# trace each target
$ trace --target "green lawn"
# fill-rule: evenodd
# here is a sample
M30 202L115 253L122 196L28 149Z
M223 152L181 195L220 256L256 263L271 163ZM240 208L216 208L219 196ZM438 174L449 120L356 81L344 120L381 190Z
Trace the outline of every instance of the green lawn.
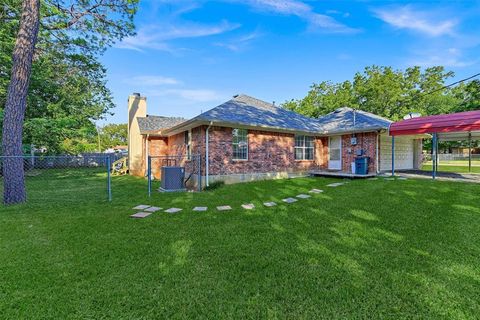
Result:
M446 164L445 164L441 162L440 163L438 167L438 171L443 172L464 173L469 173L469 167L464 165ZM422 166L422 170L431 171L432 169L432 164L425 164ZM471 173L480 173L480 166L472 166Z
M146 196L144 180L131 177L117 177L113 182L113 203L102 201L103 177L87 175L89 179L97 179L98 187L89 189L77 172L57 185L53 180L47 189L40 184L30 186L30 194L43 195L44 201L33 201L28 205L0 208L0 316L6 319L71 319L220 318L376 318L461 319L478 317L480 307L480 185L476 184L423 180L357 180L336 188L324 187L334 179L315 178L269 181L227 186L205 193L154 194L150 200ZM133 211L129 208L141 203L165 207L175 206L186 209L179 214L156 213L146 219L134 220L128 217ZM307 192L312 188L325 189L324 193L290 204L280 203L281 198ZM188 209L198 205L211 207L207 213L195 213ZM228 212L216 212L213 206L230 204L234 209ZM276 208L263 208L260 203L273 200L280 204ZM240 204L252 202L258 207L251 211L241 209ZM51 193L61 193L59 201ZM67 190L62 194L59 185Z

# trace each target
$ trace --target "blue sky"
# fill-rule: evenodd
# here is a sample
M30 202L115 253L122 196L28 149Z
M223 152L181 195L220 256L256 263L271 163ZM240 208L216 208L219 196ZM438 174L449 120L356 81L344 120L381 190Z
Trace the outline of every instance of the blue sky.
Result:
M107 50L102 59L108 70L108 85L111 89L117 106L104 122L123 123L127 118L127 96L133 92L139 92L148 97L148 114L191 117L218 105L238 93L245 93L267 101L283 102L290 99L304 97L312 83L327 80L338 82L351 79L355 73L372 64L387 65L402 69L415 65L423 66L442 65L456 72L456 80L480 72L480 4L476 1L423 1L410 3L403 1L358 1L242 0L204 1L200 0L142 0L136 17L137 35L126 39Z

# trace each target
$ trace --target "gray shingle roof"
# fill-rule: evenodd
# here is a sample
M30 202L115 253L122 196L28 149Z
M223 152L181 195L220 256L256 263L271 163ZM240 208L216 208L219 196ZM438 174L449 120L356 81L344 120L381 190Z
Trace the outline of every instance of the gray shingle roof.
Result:
M392 121L389 120L371 113L346 107L342 107L326 115L322 116L317 119L317 123L321 126L323 132L334 133L357 131L361 131L383 129L388 129Z
M229 123L249 126L253 126L273 128L305 132L318 132L320 128L315 119L304 116L292 111L287 110L264 101L245 95L238 95L232 99L192 119L192 121L208 121Z
M186 121L186 119L178 117L172 117L156 116L148 115L145 117L138 117L137 120L140 129L140 133L143 134L151 132L155 132L161 130L167 129Z
M191 125L196 122L211 122L225 124L274 129L319 134L333 134L347 132L371 131L383 129L387 129L392 121L370 113L345 107L328 114L317 119L304 116L295 112L287 110L264 101L243 94L235 96L230 100L185 122L185 125ZM172 131L183 128L182 123L186 119L178 118L155 117L165 119L175 119L171 122L161 128L162 129L173 127ZM155 119L155 122L163 122L163 120ZM155 128L162 127L157 124Z

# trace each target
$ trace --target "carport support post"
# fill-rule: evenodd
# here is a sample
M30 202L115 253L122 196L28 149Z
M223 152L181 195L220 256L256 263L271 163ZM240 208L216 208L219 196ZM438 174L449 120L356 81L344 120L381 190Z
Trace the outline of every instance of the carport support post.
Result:
M392 136L392 177L395 176L395 138L396 137Z
M432 178L434 179L436 178L436 174L437 156L437 133L433 133L432 142Z
M471 142L471 133L469 133L468 146L469 144L469 172L471 172L472 161L472 157Z

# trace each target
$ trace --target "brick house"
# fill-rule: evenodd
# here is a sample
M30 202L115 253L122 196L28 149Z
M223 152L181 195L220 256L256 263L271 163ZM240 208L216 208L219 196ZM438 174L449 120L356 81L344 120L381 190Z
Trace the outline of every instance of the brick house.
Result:
M329 171L351 173L353 159L360 153L370 158L369 171L375 173L391 169L391 141L387 132L391 121L369 113L349 108L341 108L316 120L245 95L238 95L218 106L191 119L151 116L146 114L146 98L136 94L129 97L129 166L131 174L142 176L146 174L148 157L169 156L182 158L182 165L188 165L189 155L199 155L201 159L201 169L202 181L208 183L217 180L222 180L228 183L261 179L300 176L314 170L318 172ZM397 170L418 168L421 162L422 141L420 137L409 137L395 140L395 165ZM160 159L152 158L152 173L156 178L160 178Z

